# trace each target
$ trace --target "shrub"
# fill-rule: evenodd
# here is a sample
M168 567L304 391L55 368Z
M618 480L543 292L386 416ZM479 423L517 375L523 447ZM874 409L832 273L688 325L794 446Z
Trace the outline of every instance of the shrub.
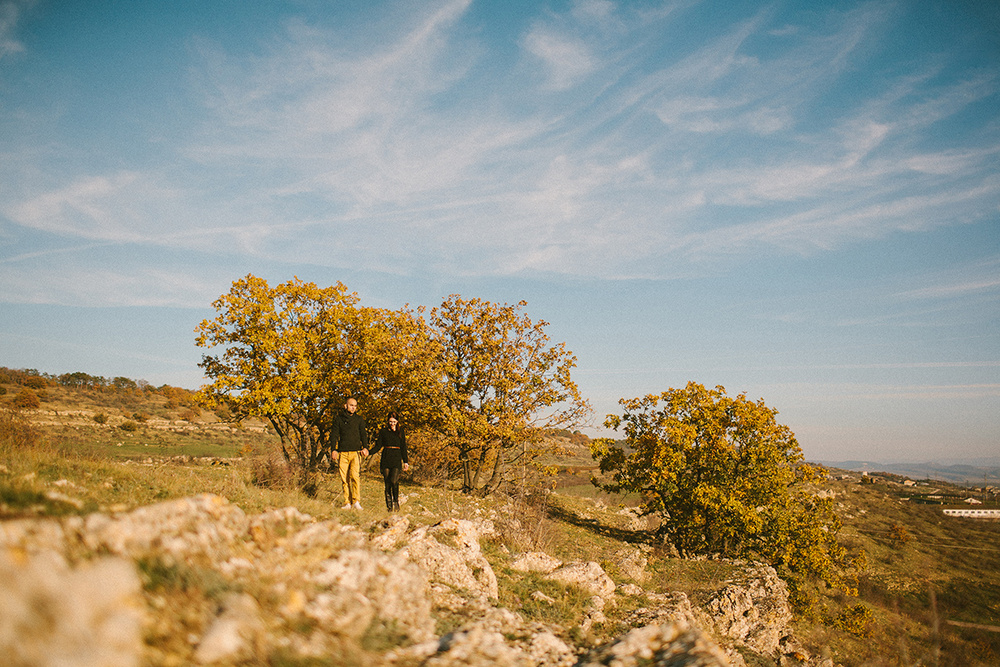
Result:
M41 402L37 394L29 388L23 388L14 399L14 406L21 409L36 409L40 407Z
M120 424L118 428L123 431L128 432L134 432L138 430L138 425L135 421L127 420Z
M889 538L899 545L905 544L910 541L912 537L905 527L897 523L893 523L889 531Z
M108 420L108 415L104 413L96 413L93 417L93 421L99 424L106 424Z
M261 455L246 458L250 474L250 483L257 487L276 490L290 490L298 488L296 471L279 455L275 452L271 452Z
M7 388L3 386L0 386L0 395L5 395L7 392Z
M873 614L870 608L863 604L858 603L843 610L832 622L833 626L859 638L867 637L870 633L870 625L873 618Z
M23 414L19 410L8 409L0 410L0 446L16 449L23 449L33 446L38 440L38 433Z

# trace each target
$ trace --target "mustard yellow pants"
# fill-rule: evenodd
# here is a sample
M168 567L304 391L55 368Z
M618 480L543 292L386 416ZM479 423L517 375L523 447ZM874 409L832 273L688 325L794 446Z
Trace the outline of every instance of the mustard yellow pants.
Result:
M343 490L347 504L360 503L360 475L361 453L356 451L339 453L339 469Z

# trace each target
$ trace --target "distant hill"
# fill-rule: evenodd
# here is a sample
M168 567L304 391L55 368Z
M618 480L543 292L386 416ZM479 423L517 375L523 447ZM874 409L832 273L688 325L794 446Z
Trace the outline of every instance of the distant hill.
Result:
M929 479L967 485L982 485L985 477L988 485L997 485L1000 480L1000 458L992 457L961 462L935 461L920 463L882 463L855 460L845 461L817 461L815 462L829 467L862 472L887 472L905 476L915 480Z

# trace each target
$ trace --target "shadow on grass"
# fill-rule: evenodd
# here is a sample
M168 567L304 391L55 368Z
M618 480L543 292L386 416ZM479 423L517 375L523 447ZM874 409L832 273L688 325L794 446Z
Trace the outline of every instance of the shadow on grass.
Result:
M633 530L604 523L600 519L578 513L556 502L551 502L546 509L548 515L551 519L579 527L598 535L611 538L625 543L643 543L656 546L662 542L656 531L648 530Z

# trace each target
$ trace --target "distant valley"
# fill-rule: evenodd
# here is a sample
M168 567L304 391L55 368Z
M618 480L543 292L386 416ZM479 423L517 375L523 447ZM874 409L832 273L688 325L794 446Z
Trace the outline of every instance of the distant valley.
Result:
M1000 475L1000 457L992 457L962 462L952 461L935 461L920 463L879 463L868 461L851 460L847 461L817 461L815 462L829 467L861 472L886 472L905 476L915 480L929 479L950 482L956 484L982 486L985 477L987 485L997 486Z

